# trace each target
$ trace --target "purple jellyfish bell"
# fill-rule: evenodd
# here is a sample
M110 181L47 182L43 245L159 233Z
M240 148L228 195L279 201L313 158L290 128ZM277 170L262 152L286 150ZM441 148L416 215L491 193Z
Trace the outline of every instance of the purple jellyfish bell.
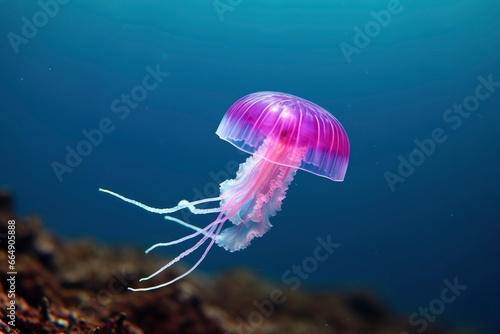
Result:
M330 179L334 181L343 181L347 169L350 151L348 136L339 121L323 108L307 100L288 94L277 92L259 92L245 96L232 105L223 118L216 132L220 138L229 142L240 149L253 155L257 155L277 164L301 169ZM286 147L287 153L275 158L261 154L258 150L267 138L270 145ZM299 167L293 160L298 154L301 158Z
M157 247L177 244L198 236L202 236L198 242L154 273L140 281L150 279L191 253L208 240L209 243L200 259L188 271L172 280L159 285L147 288L130 289L134 291L150 290L166 286L188 275L201 263L214 243L231 252L243 249L248 246L253 238L262 236L272 226L268 220L279 211L289 185L298 168L335 181L343 181L347 169L350 152L349 140L346 132L338 120L323 108L307 100L288 94L276 92L258 92L243 97L231 106L223 118L216 132L219 137L251 155L245 162L241 164L235 178L220 183L220 196L191 202L182 199L176 207L164 209L153 208L105 189L100 190L154 213L169 214L185 208L196 214L206 214L217 213L217 218L202 229L171 216L165 216L165 219L178 223L196 232L174 241L154 245L148 249L146 253ZM220 202L216 208L200 209L196 206L208 202ZM234 226L221 230L226 221L230 221Z

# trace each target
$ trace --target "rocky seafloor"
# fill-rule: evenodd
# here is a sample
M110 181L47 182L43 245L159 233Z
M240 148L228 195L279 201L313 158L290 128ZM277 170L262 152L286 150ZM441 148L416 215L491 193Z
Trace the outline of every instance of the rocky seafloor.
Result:
M13 209L13 199L11 193L3 192L0 196L0 275L0 333L184 333L293 334L297 333L394 334L416 333L418 328L410 326L407 315L398 314L392 311L370 292L286 290L286 299L276 294L278 288L248 270L236 270L212 277L196 273L162 289L146 292L132 292L127 290L127 286L137 286L138 277L145 277L169 260L146 255L137 249L105 246L90 240L65 240L49 232L37 216L17 217ZM13 253L8 252L9 220L15 220L15 267L8 269ZM432 323L425 330L425 334L472 333L474 332L449 328ZM157 276L156 283L165 282L181 273L174 268ZM10 304L15 299L15 310ZM15 270L16 274L8 274Z

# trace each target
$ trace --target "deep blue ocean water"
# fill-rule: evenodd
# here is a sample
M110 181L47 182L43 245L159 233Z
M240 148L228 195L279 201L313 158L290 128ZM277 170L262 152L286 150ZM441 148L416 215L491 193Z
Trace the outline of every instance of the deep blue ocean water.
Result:
M282 211L270 220L274 227L243 251L230 253L215 246L197 271L218 274L231 267L250 267L279 285L286 271L313 255L319 237L341 245L301 282L301 288L368 288L377 292L394 308L409 315L441 298L445 280L467 286L437 317L437 322L475 326L499 333L499 243L500 89L500 2L492 0L404 1L226 1L77 1L4 1L0 2L0 150L0 184L15 191L19 214L42 214L50 229L68 237L91 237L103 242L144 247L183 236L187 231L153 214L96 191L101 186L156 207L171 207L182 199L192 200L198 193L210 196L229 171L226 164L244 161L247 157L214 133L227 108L243 95L262 90L282 91L306 98L326 108L345 126L351 140L351 160L345 181L339 184L299 170L288 192ZM190 217L190 222L204 227L212 217ZM81 149L85 155L66 162L68 151ZM85 146L85 132L95 134L94 144ZM194 264L198 253L185 262ZM184 249L172 248L172 256Z

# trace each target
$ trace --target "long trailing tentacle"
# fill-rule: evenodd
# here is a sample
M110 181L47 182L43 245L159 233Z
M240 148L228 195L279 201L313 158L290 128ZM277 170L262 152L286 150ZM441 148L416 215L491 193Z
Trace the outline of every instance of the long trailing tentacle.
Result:
M209 237L214 238L214 236L209 234L208 229L214 225L220 222L215 221L204 228L203 229L187 223L181 220L174 217L169 216L165 216L164 218L175 222L179 224L192 229L197 232L191 234L169 242L163 243L158 243L153 245L145 251L146 254L158 247L164 247L173 245L178 244L193 238L201 234L205 235Z
M119 194L103 188L99 188L99 191L109 194L118 198L126 202L130 203L150 212L161 214L167 214L175 212L186 208L190 210L193 214L204 214L211 213L220 212L220 208L202 209L198 209L194 206L205 203L219 201L223 198L221 197L208 198L192 202L185 200L181 200L178 205L171 208L155 208L151 207L132 199L123 196Z
M150 212L161 214L169 214L186 208L195 214L202 214L219 213L217 219L204 228L200 228L183 221L174 217L168 216L164 219L172 221L195 231L195 232L187 236L165 243L159 243L152 246L146 250L146 254L157 247L174 245L193 238L203 233L203 236L195 245L181 253L175 258L152 274L139 280L140 282L151 279L196 250L209 239L212 239L200 258L190 269L183 274L168 282L156 286L145 288L127 288L132 291L148 291L167 286L181 279L189 274L196 269L206 256L208 252L216 241L219 234L225 221L224 215L221 208L197 209L196 205L212 202L222 201L222 196L190 202L186 200L181 200L177 206L170 208L154 208L106 189L99 188L99 191L112 195L126 202L130 203Z
M139 282L145 281L150 279L154 277L177 262L197 249L210 237L206 235L198 241L195 245L181 253L175 258L163 266L155 272L152 274L146 277L140 279ZM213 232L216 228L216 226L212 225L208 231L208 235L213 234Z
M167 215L163 217L165 220L169 220L177 223L183 226L199 232L201 232L207 228L203 228L203 229L196 226L188 223L182 220L172 216Z
M197 205L210 202L218 201L222 199L222 197L217 197L215 198L209 198L192 202L190 202L186 200L182 200L178 203L178 207L187 208L193 213L196 214L202 214L217 213L221 211L220 207L205 209L199 209L194 206Z
M127 288L132 291L148 291L164 287L169 285L183 278L188 275L198 267L201 262L202 262L213 245L216 239L217 238L212 238L211 242L209 244L200 258L190 269L183 274L165 283L151 287L145 288L129 288L131 287ZM213 227L216 228L214 235L218 235L224 223L220 223L218 227ZM206 241L208 237L204 235L203 241L202 243Z

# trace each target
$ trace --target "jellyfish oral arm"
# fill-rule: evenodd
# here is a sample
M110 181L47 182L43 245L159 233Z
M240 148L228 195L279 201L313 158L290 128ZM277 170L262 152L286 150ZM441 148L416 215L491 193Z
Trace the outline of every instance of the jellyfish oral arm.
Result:
M265 141L254 155L249 157L246 162L241 164L235 179L226 181L221 184L221 208L226 218L235 225L222 231L217 237L216 242L222 247L231 252L241 250L248 246L254 237L260 237L272 227L268 219L275 215L281 208L281 204L286 195L287 190L297 170L305 150L289 150L284 146L270 139ZM293 165L283 165L272 162L283 160L281 156L287 156L287 162Z

